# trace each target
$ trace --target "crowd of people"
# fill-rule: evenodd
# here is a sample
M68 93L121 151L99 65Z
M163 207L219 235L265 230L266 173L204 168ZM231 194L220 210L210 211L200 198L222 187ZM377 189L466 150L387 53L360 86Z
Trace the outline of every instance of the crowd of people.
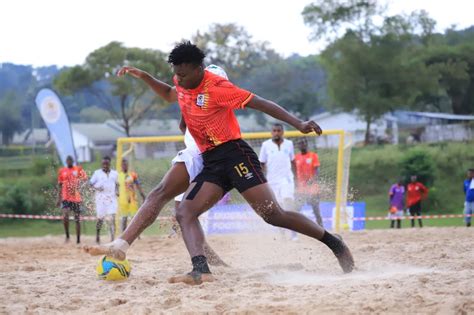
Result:
M423 225L422 220L422 202L428 197L429 189L418 180L417 175L412 175L410 178L410 182L405 186L402 179L401 179L390 187L389 192L389 206L390 228L401 228L401 223L404 215L404 211L406 208L406 215L410 215L411 227L415 227L417 219L420 229ZM471 220L474 210L474 169L469 169L467 172L467 178L463 184L463 188L465 196L464 205L464 222L467 227L471 227Z
M96 228L96 243L99 244L102 227L105 221L109 228L109 234L112 242L114 240L115 234L115 219L118 212L121 218L121 232L126 230L128 218L133 217L138 209L138 205L137 190L144 201L145 197L137 172L129 171L128 160L122 159L121 170L118 172L111 168L111 157L105 156L102 160L101 169L95 170L89 181L87 174L80 166L74 165L74 160L72 156L68 156L66 160L67 165L59 170L58 177L59 192L57 205L62 209L64 229L67 243L70 239L69 226L69 215L73 213L76 226L76 244L80 243L81 232L80 221L81 212L83 208L81 192L88 186L95 192L95 210L97 219Z

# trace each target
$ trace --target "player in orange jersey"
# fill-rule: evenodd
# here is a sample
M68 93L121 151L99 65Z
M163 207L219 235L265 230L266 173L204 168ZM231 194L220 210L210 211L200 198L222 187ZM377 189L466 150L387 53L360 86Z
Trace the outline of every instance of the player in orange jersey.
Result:
M319 225L324 226L320 212L320 208L319 187L317 182L318 170L320 166L319 158L317 153L308 150L308 144L306 138L299 139L298 146L301 152L295 155L296 171L297 189L298 199L303 202L307 202L311 205L316 221Z
M80 190L82 184L87 180L87 176L83 169L79 166L74 166L74 161L72 156L68 156L66 159L67 166L60 169L58 173L58 192L59 190L57 206L62 208L63 216L63 221L66 237L66 242L69 242L70 237L69 232L69 219L70 211L72 211L74 215L74 219L76 223L76 243L79 244L81 232L80 225L80 220L81 202L82 202Z

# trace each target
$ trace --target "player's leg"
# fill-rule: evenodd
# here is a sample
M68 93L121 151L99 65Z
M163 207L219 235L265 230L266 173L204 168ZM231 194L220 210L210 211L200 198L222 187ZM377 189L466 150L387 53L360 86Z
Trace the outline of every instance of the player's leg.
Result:
M81 207L80 203L76 203L73 211L76 230L76 244L80 244L81 229L80 222Z
M115 213L112 214L107 217L107 221L109 228L109 232L111 240L111 242L114 241L115 235Z
M409 207L409 211L411 218L411 227L414 228L415 226L415 217L416 213L415 209L415 205L413 205Z
M124 215L121 218L121 233L122 233L126 230L127 226L128 216Z
M175 163L165 175L161 182L148 194L144 202L122 235L116 240L117 244L106 244L102 246L85 246L83 250L92 255L102 255L106 254L121 260L125 259L127 249L143 231L155 221L161 210L166 204L176 196L184 192L189 185L189 176L184 163Z
M207 242L205 239L204 244L204 254L207 258L209 264L213 266L228 266L212 248ZM176 216L173 216L172 220L173 220L171 229L174 234L169 236L173 236L175 235L179 236L180 235L180 231L179 224L176 219ZM175 197L175 214L184 196L184 192L182 195L178 196ZM202 230L202 225L201 228Z
M471 225L471 220L474 209L474 202L467 202L466 200L464 210L464 221L466 225L466 227L470 227Z
M104 220L103 217L99 217L97 218L96 227L96 243L99 244L100 244L100 237L101 229L103 225Z
M268 184L264 183L250 188L240 193L252 207L266 222L275 226L286 228L316 239L324 243L331 249L337 258L344 272L351 272L354 267L354 261L350 250L340 238L335 236L324 230L321 226L310 220L300 213L283 210L277 202L269 188Z
M183 276L176 276L169 279L169 283L176 283L181 282L189 284L199 284L203 282L209 282L214 280L211 274L205 254L204 249L204 233L200 224L198 217L220 200L224 193L224 189L218 185L207 181L197 181L192 183L185 194L185 198L180 204L176 211L176 217L180 226L184 241L192 260L193 270L189 273Z
M418 217L418 221L420 229L423 225L422 223L421 212L421 201L420 201L415 205L417 206L415 212L416 210L416 214Z
M65 204L64 200L63 202L63 206L62 210L63 218L63 224L65 232L65 236L66 236L65 242L69 242L70 238L69 227L69 205Z
M316 219L316 221L322 228L323 226L323 222L320 210L320 200L319 195L315 194L315 195L310 196L309 201Z

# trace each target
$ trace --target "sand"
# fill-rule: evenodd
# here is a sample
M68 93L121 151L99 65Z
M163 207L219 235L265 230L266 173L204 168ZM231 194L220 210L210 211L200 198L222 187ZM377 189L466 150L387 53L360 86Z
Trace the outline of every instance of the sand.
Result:
M343 234L355 257L358 270L348 275L343 275L335 259L325 246L303 236L297 241L282 240L280 235L233 235L209 237L209 242L231 266L211 268L218 281L193 287L182 284L167 284L168 277L189 271L190 262L181 239L152 236L142 238L128 251L133 270L129 280L117 283L107 282L96 279L94 270L97 259L84 254L73 244L64 244L62 237L0 239L0 313L13 314L98 313L115 314L186 313L336 313L355 314L380 313L474 314L474 229L460 228L424 228L413 229L348 232ZM91 243L93 238L86 238L85 243Z

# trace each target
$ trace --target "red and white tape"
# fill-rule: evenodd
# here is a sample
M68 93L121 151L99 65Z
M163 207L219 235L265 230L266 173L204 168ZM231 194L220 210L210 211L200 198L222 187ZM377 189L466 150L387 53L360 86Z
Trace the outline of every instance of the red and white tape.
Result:
M467 215L465 214L442 214L438 215L433 215L411 216L392 217L386 216L360 217L349 218L350 220L357 221L374 221L393 220L400 219L404 220L411 219L434 219L457 218L472 217L474 214ZM30 219L57 220L62 220L64 216L41 215L15 214L0 214L0 218L7 218ZM97 220L97 217L93 216L81 216L81 220L88 221L93 221ZM172 220L172 217L158 217L157 220L162 221ZM224 220L228 221L229 219L221 218L223 219L214 218L213 220L219 221ZM330 218L325 218L322 220L328 221L333 220ZM252 220L252 217L247 219Z

